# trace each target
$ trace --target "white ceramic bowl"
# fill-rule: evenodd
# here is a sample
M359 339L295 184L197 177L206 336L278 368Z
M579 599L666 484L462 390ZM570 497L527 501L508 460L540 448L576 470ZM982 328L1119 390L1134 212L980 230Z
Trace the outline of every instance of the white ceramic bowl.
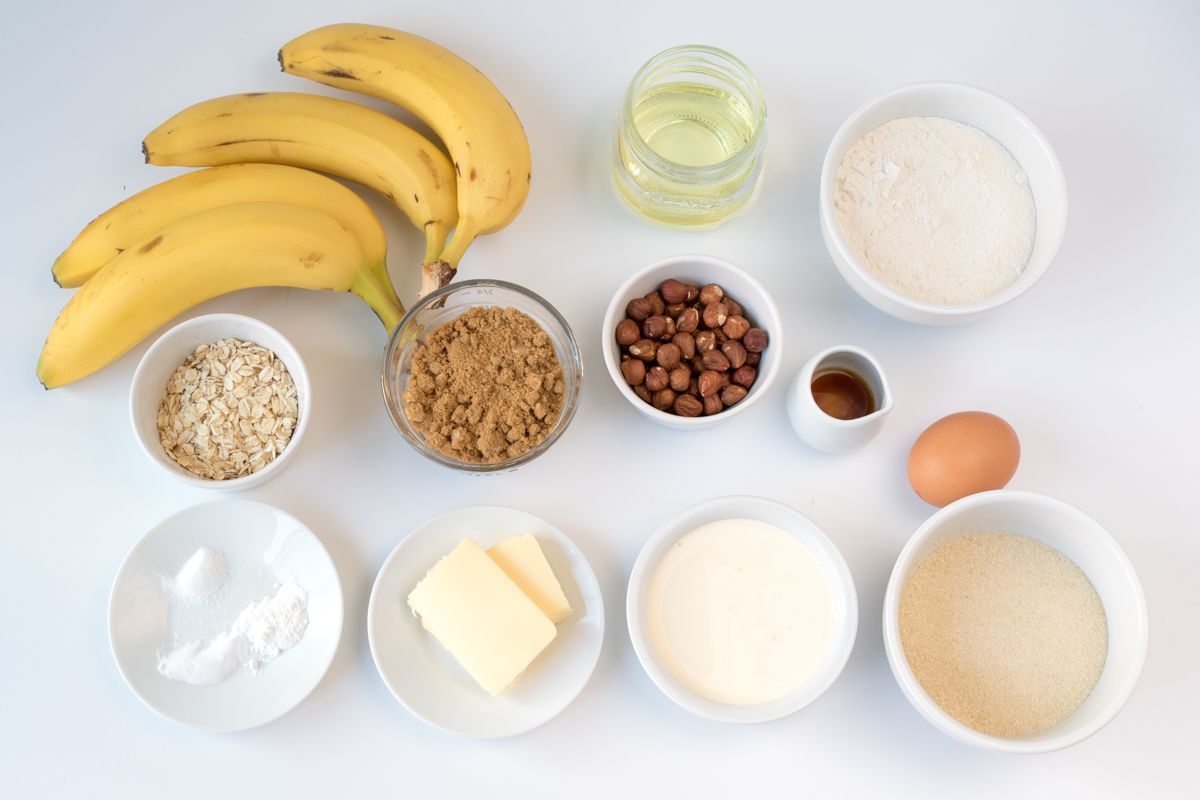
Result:
M765 394L778 373L783 347L783 325L778 309L764 287L748 273L727 261L707 255L688 254L669 257L655 262L635 273L617 290L607 310L602 327L602 350L609 373L618 389L637 410L651 420L665 427L682 430L693 430L712 427L743 412ZM763 350L756 380L743 400L715 415L689 418L663 412L642 401L625 380L620 370L621 350L615 339L616 326L625 316L625 308L631 300L654 291L669 277L699 286L713 283L720 286L743 307L751 324L765 331L769 338L768 346Z
M948 82L924 82L896 88L868 102L850 116L835 135L827 151L821 174L819 202L821 227L825 243L838 270L855 291L875 307L905 321L933 325L950 325L972 321L1021 295L1042 277L1055 257L1065 234L1068 212L1067 188L1061 165L1047 138L1023 112L996 95L972 86ZM1023 274L1006 289L982 301L964 304L941 304L922 301L891 288L874 276L854 255L840 230L834 205L836 174L846 152L866 133L894 119L914 116L931 116L951 119L979 128L1007 148L1027 174L1035 205L1036 230L1034 247Z
M817 699L840 675L853 649L858 623L857 595L850 571L836 546L811 519L782 503L753 496L730 496L707 500L686 509L665 522L648 540L636 561L630 577L627 598L627 621L634 649L643 667L656 685L669 697L686 710L708 719L726 723L749 724L767 722L793 714ZM813 555L821 566L833 594L834 630L826 656L812 676L789 694L769 702L752 705L734 705L717 702L699 694L677 679L659 656L651 637L647 609L651 583L658 565L667 552L679 539L703 525L726 519L754 519L774 525L795 536Z
M233 314L211 314L187 320L162 335L145 353L134 375L130 398L130 414L135 435L148 458L167 474L192 486L223 491L242 490L261 485L279 474L295 453L306 430L311 412L311 394L308 374L299 353L279 331L254 318ZM286 366L296 387L299 404L299 418L287 446L273 462L257 472L237 479L218 481L197 477L169 458L161 444L157 427L157 417L169 379L199 345L230 337L253 342L274 352Z
M887 587L883 616L884 642L889 664L902 690L913 706L935 727L959 741L983 749L1026 754L1049 752L1070 746L1094 734L1115 717L1131 695L1144 667L1149 637L1148 612L1142 588L1132 564L1118 543L1098 522L1068 503L1042 494L1013 490L999 490L970 495L941 509L916 531L898 558ZM1033 537L1062 552L1083 570L1100 596L1108 622L1108 652L1102 675L1088 699L1068 719L1040 733L1019 737L998 737L981 733L953 719L926 694L908 665L899 637L899 597L910 575L933 550L955 537L982 531L1003 531Z

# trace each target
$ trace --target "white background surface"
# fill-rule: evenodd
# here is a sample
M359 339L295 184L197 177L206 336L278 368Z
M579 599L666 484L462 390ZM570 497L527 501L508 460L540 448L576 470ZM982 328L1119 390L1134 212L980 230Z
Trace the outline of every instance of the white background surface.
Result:
M528 796L1195 797L1198 700L1197 394L1198 275L1195 242L1200 121L1200 12L1193 2L836 4L615 0L572 11L557 3L212 2L4 3L0 18L9 54L3 83L0 336L2 530L0 556L0 796ZM272 725L232 736L198 733L159 719L123 685L108 648L105 615L110 584L127 550L158 519L211 496L165 478L137 448L126 413L129 379L151 338L91 378L47 394L33 378L38 350L69 293L50 282L50 263L89 219L138 190L178 172L141 164L140 138L172 114L199 100L247 90L334 91L278 72L274 53L283 42L318 25L355 19L395 26L434 39L483 69L509 98L528 130L534 158L533 192L516 223L471 247L459 275L514 280L549 298L572 324L585 352L584 398L572 427L547 455L511 475L476 479L432 466L405 445L384 414L377 375L385 332L358 298L269 288L217 298L191 311L251 313L283 331L303 353L312 375L315 411L304 446L282 477L247 494L303 519L328 547L345 585L346 631L329 674L308 700ZM1094 738L1059 753L1023 758L970 750L935 731L905 701L885 664L879 619L886 580L899 549L932 510L908 489L903 466L910 443L934 419L965 408L993 411L1014 424L1024 449L1012 487L1046 492L1080 506L1112 531L1139 570L1151 609L1151 649L1141 684L1122 714ZM820 239L816 208L818 168L831 135L856 106L891 87L928 78L969 82L1002 95L1032 117L1056 148L1067 174L1072 216L1059 259L1036 288L989 319L966 327L934 330L901 323L869 307L838 278ZM381 683L366 648L365 611L373 576L398 540L420 523L453 507L506 503L542 517L568 534L588 556L605 592L608 628L597 671L577 701L544 727L505 741L469 741L436 731L405 712ZM635 659L624 622L625 580L644 540L669 515L705 497L760 493L810 514L841 548L859 586L859 639L843 676L819 701L791 718L751 728L708 723L678 708L653 686ZM599 357L600 318L612 292L632 270L660 257L690 250L720 255L752 271L772 292L786 319L785 371L762 404L711 431L690 434L659 429L639 416L614 389ZM770 139L763 195L752 214L710 233L669 233L636 219L616 201L607 176L613 111L630 76L659 49L691 41L720 46L743 58L759 76L768 102ZM869 348L887 368L897 404L880 438L859 453L834 458L805 447L790 431L783 406L787 380L813 352L840 342ZM421 242L399 212L364 191L389 228L392 272L404 298L415 293Z

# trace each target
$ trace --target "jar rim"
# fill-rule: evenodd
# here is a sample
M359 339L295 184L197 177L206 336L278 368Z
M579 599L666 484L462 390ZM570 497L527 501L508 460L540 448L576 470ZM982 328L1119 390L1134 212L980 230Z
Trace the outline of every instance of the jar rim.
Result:
M766 106L761 87L755 75L743 61L722 49L706 45L688 44L669 48L650 58L634 75L627 88L621 106L619 125L624 131L629 146L640 160L657 170L689 182L703 182L720 180L737 172L758 155L766 134ZM651 147L634 124L634 99L641 90L663 76L682 72L705 74L725 80L729 87L736 89L753 113L753 131L745 147L733 156L710 165L696 166L681 164L664 157Z

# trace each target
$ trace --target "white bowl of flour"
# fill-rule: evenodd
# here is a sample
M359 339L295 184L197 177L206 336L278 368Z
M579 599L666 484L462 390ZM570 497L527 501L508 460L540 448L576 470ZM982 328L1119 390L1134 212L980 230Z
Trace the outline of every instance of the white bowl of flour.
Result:
M1033 122L1014 106L994 94L963 84L930 81L897 88L868 102L848 118L831 141L823 166L820 187L820 218L825 243L838 270L856 292L878 309L906 321L935 326L969 322L1026 292L1048 269L1062 243L1069 211L1063 170L1051 145Z

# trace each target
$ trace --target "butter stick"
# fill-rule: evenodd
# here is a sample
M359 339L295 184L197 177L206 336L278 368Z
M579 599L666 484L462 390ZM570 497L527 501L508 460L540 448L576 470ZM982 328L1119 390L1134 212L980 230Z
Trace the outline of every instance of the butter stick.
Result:
M500 567L471 538L465 538L457 547L434 566L408 596L408 604L420 617L423 624L486 691L495 696L511 686L533 660L556 637L556 626Z
M485 551L506 574L538 607L555 624L571 615L572 609L536 538L529 532L522 535L510 538Z

